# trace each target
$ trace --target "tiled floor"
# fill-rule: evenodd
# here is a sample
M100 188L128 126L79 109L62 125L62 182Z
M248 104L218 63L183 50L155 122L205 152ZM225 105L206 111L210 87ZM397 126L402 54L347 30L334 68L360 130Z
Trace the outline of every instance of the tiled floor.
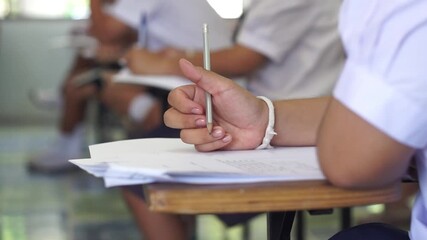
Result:
M105 189L101 180L80 171L70 174L58 176L49 176L30 174L25 169L26 158L31 153L47 147L54 135L53 129L42 127L16 127L12 128L1 128L0 134L0 240L35 240L46 239L50 240L91 239L139 239L138 234L132 221L116 189Z
M0 240L116 240L134 240L142 238L139 234L117 190L104 188L102 181L81 171L66 175L48 176L30 174L24 169L27 156L39 150L47 147L52 140L55 132L54 127L28 126L22 126L6 127L2 126L0 130ZM243 239L243 227L239 226L227 229L213 216L207 215L198 217L196 237L199 240L238 240ZM306 240L312 240L326 239L339 228L339 215L335 213L331 215L315 216L307 216ZM249 239L254 240L266 239L265 215L261 215L250 222L249 233ZM355 208L353 216L355 220L365 218L369 213L381 211L381 206Z

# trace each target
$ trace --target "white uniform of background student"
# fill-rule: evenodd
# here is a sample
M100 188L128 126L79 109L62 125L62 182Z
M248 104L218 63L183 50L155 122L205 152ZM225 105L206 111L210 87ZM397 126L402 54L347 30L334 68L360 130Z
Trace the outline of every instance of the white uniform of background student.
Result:
M349 57L341 77L334 92L334 96L347 107L380 130L397 141L412 148L419 149L416 156L420 187L421 191L415 202L412 214L410 237L414 240L427 239L427 198L425 190L427 166L426 162L427 158L427 49L427 1L408 0L404 1L358 0L346 2L343 6L340 28ZM375 11L375 15L370 14Z
M330 94L333 86L341 69L344 57L337 29L337 17L341 0L316 1L308 0L264 0L260 1L252 1L237 38L237 42L266 56L269 60L264 66L256 70L253 75L249 77L248 89L256 95L267 96L272 99L287 99L318 96Z
M214 50L230 46L232 43L232 38L237 21L231 20L221 19L217 13L211 8L207 1L193 0L182 0L178 1L162 0L120 0L111 8L107 10L111 15L146 34L146 38L139 41L146 41L146 43L141 43L142 47L152 51L156 51L166 47L173 47L182 48L190 50L195 49L202 49L203 44L202 35L202 27L203 23L208 23L211 33L209 37L210 41L210 47Z
M306 97L312 97L330 94L333 86L341 70L345 58L337 29L338 15L341 0L316 1L310 0L264 0L260 1L251 1L239 27L236 42L233 47L219 51L211 51L211 69L215 72L232 78L241 77L249 79L248 86L249 90L258 95L263 95L273 99L283 98L292 99ZM202 52L190 55L183 54L185 48L175 49L175 55L171 57L160 52L156 57L164 60L163 64L149 64L153 54L140 53L139 58L140 63L133 66L133 71L143 74L154 74L160 72L171 72L178 75L182 74L177 63L180 58L185 58L196 65L202 66Z

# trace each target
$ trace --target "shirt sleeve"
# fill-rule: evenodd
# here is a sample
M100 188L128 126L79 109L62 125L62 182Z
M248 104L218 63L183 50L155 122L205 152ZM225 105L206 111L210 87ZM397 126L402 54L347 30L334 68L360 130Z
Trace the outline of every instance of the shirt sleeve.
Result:
M424 148L427 144L427 15L427 4L423 1L412 1L412 3L394 8L382 8L383 12L375 17L370 17L370 21L365 22L365 28L357 34L351 30L351 25L344 25L344 40L348 54L348 60L334 91L334 96L347 107L377 128L392 138L406 145L416 148Z
M284 1L270 0L257 0L251 2L246 16L237 38L238 43L255 50L260 53L266 56L273 61L277 61L284 56L284 54L294 47L303 34L307 31L313 20L313 15L311 12L311 4L304 0L288 0Z
M145 6L139 2L141 0L117 0L112 4L108 5L104 8L107 14L109 14L114 17L118 19L134 29L138 29L140 24L141 17L144 11L143 7Z

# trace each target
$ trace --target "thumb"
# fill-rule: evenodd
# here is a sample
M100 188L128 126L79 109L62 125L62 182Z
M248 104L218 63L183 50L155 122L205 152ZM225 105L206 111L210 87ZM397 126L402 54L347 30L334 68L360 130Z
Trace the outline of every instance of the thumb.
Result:
M213 72L202 69L204 68L194 66L192 63L185 59L180 59L179 62L180 67L185 77L186 77L198 86L210 94L214 94L228 89L233 86L234 82L227 78L221 76Z

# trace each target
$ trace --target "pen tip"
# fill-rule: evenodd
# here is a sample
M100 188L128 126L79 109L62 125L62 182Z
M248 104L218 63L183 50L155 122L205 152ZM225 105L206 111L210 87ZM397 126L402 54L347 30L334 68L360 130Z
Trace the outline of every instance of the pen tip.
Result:
M208 123L207 126L207 128L210 135L212 133L213 125L212 123Z

